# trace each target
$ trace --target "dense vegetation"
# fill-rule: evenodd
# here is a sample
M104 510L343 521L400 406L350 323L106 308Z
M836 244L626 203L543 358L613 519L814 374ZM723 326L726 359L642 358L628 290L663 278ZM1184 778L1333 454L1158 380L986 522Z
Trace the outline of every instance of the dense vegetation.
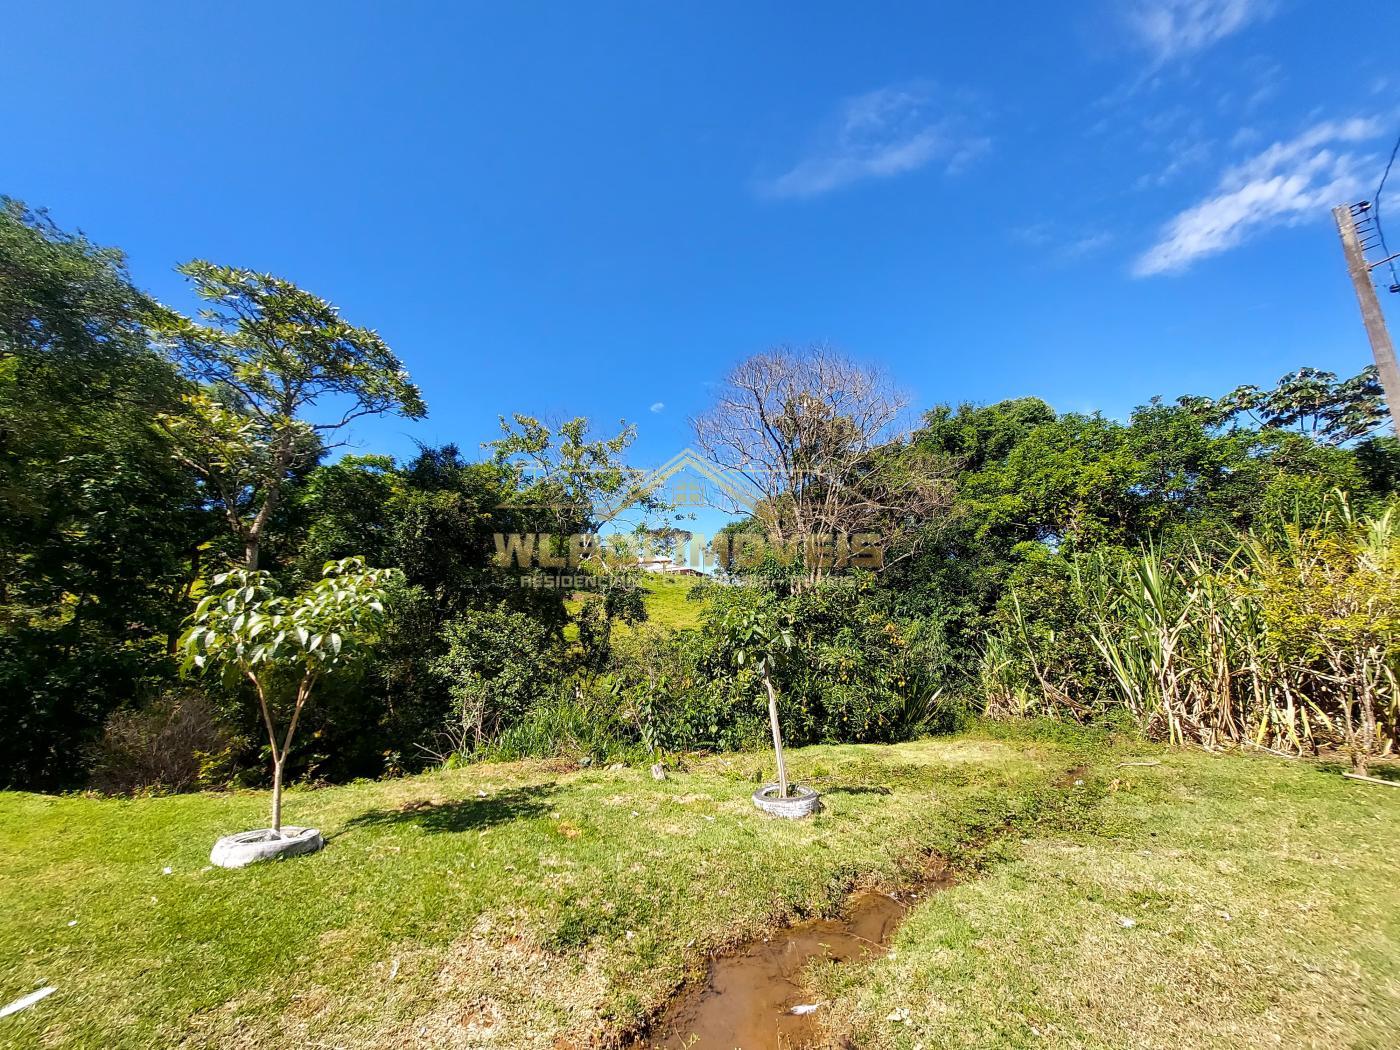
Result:
M0 210L0 584L0 776L8 787L182 788L253 780L382 776L475 757L569 753L596 758L758 745L768 734L766 688L752 662L739 659L734 623L763 621L791 640L793 657L768 664L788 743L890 741L956 725L966 712L1130 720L1162 740L1290 751L1343 746L1358 769L1393 742L1400 710L1400 555L1396 544L1400 446L1376 433L1385 412L1371 371L1347 380L1302 368L1271 389L1150 401L1124 422L1055 410L1037 399L934 408L908 433L897 430L902 402L879 375L822 350L770 352L742 363L697 428L697 445L734 470L765 463L759 497L726 532L725 544L761 534L795 555L740 562L689 590L690 615L652 623L634 561L585 550L576 571L594 584L571 594L542 566L497 559L497 534L547 534L563 556L569 535L598 533L636 481L624 460L634 431L598 438L581 418L555 428L512 414L481 458L449 445L410 458L332 454L355 417L428 411L403 364L375 331L347 323L331 304L279 278L195 260L180 267L207 309L187 319L136 290L117 250L95 246L13 201ZM182 676L180 638L197 606L230 570L284 594L311 593L328 563L354 557L384 573L385 599L362 658L319 678L309 705L295 675ZM819 552L866 532L884 537L883 562L835 572ZM636 538L676 535L675 514L643 492ZM262 743L268 706L301 717L293 746ZM300 643L307 658L322 644L314 631Z

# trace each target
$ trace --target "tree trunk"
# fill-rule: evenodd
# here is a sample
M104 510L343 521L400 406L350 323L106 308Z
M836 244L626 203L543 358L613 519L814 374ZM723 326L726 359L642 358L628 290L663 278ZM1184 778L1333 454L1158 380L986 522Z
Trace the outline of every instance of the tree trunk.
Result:
M244 567L250 570L257 570L261 543L266 528L278 503L285 472L292 458L292 437L284 432L275 454L262 505L246 532L245 543Z
M762 676L768 699L768 710L775 752L780 792L780 797L784 798L788 797L788 785L779 718L776 693L766 668Z
M271 825L273 832L280 835L281 827L282 786L283 766L282 760L275 760L272 794L272 814Z

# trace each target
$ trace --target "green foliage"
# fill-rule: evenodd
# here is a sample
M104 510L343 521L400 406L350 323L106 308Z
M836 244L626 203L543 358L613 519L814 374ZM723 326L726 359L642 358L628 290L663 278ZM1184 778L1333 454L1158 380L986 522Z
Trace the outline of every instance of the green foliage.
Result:
M446 754L465 754L478 749L508 725L518 722L540 699L553 693L560 675L545 625L524 613L501 610L468 612L444 625L445 652L433 669L445 682L456 708Z
M354 557L326 563L321 579L289 599L279 594L275 581L266 572L240 568L214 577L214 586L225 589L202 597L179 644L184 656L182 671L219 672L230 686L245 678L255 689L273 763L272 830L280 831L283 770L292 748L301 714L319 680L348 669L377 639L377 631L384 618L387 588L402 577L397 569L366 569L363 559ZM290 703L290 710L283 732L280 708Z
M204 481L209 498L220 506L232 532L242 546L244 566L255 570L267 526L290 480L320 457L326 441L358 417L395 413L414 420L427 414L425 405L398 358L376 332L348 324L332 304L279 277L195 260L180 267L200 298L209 303L196 322L162 306L153 316L151 331L199 386L184 397L184 411L166 418L166 427L182 461ZM311 420L305 415L326 400L335 403L338 414L327 420Z
M1249 416L1265 429L1295 428L1298 432L1323 443L1337 445L1369 435L1378 429L1388 417L1377 369L1373 364L1352 378L1339 381L1336 374L1311 368L1303 368L1282 377L1272 389L1260 390L1257 386L1245 385L1218 399L1186 397L1179 402L1214 427L1234 423L1242 416Z
M715 658L722 663L729 663L740 674L748 670L761 677L772 675L793 651L793 629L784 617L778 600L769 592L758 592L754 601L720 604L707 624L710 636L716 641Z
M1067 559L1047 559L1047 571L1023 577L986 642L981 673L989 712L997 714L1056 714L1087 721L1119 707L1129 712L1143 730L1173 742L1218 746L1244 743L1297 754L1330 743L1344 746L1358 769L1400 728L1400 698L1395 676L1400 659L1400 554L1394 509L1373 518L1354 518L1344 500L1310 521L1280 519L1217 549L1168 552L1150 545L1137 553L1100 551Z
M180 382L175 370L145 345L143 321L153 304L131 284L121 252L61 231L44 215L6 198L0 201L0 684L0 718L9 728L0 744L0 784L68 787L81 777L83 752L114 708L154 696L173 670L164 653L178 631L181 607L207 527L192 481L171 459L169 447L153 423L160 413L179 411Z
M213 585L225 589L202 597L179 644L184 654L183 670L211 670L238 677L256 678L291 670L302 682L334 673L350 665L372 639L385 614L385 587L399 575L395 569L367 569L360 557L325 563L321 579L293 598L282 598L269 574L255 570L237 569L215 576Z
M611 438L590 438L588 418L576 417L553 429L533 417L516 412L510 420L500 417L501 438L489 444L495 464L511 471L519 502L553 511L555 518L553 533L561 535L589 529L624 505L648 509L655 504L650 493L633 489L635 476L619 459L636 438L636 426L623 424L621 430Z

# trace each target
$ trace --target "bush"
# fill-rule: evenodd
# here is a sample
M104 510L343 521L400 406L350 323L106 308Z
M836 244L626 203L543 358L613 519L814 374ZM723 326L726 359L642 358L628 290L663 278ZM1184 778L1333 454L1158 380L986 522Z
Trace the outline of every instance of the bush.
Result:
M518 720L504 729L480 749L479 755L488 760L514 760L529 757L545 758L552 757L586 758L598 763L642 758L646 751L638 740L635 728L622 717L614 694L595 680L593 690L584 690L581 683L561 684L556 693L538 703Z
M433 668L445 683L454 703L454 710L442 732L440 757L477 750L507 727L515 725L539 702L554 696L561 675L549 628L525 613L497 610L469 612L446 624L442 633L448 649Z
M93 788L108 794L171 793L224 785L232 774L240 742L221 722L214 706L200 693L185 692L163 696L141 709L116 711L108 718L102 738L90 750Z

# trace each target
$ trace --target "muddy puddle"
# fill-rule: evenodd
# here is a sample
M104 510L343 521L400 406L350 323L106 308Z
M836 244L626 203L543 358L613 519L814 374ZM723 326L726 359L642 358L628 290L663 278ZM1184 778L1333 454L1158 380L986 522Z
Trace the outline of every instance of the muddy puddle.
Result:
M803 970L814 961L859 962L882 956L909 906L950 883L941 876L897 897L874 891L861 891L849 900L842 918L811 920L771 933L768 937L711 960L706 981L685 988L645 1034L631 1043L631 1047L675 1050L790 1050L814 1044L823 1007L802 984Z

